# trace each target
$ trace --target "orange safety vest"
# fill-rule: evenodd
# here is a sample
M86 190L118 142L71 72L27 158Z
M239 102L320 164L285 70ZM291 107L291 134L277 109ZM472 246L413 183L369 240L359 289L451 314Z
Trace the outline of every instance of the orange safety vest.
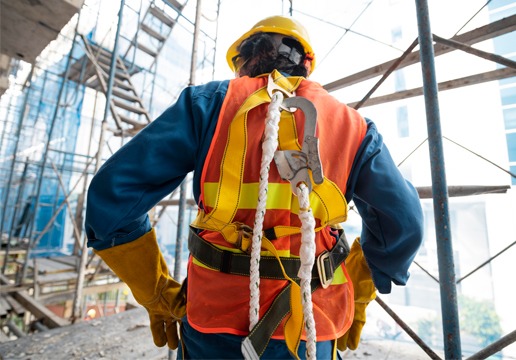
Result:
M234 239L237 235L234 224L245 224L252 228L255 219L262 148L262 137L269 100L266 95L267 77L250 78L242 77L230 81L201 177L201 209L197 220L191 225L204 230L199 234L202 238L218 248L240 253ZM319 149L323 172L325 176L323 184L314 186L310 196L310 201L316 222L316 256L336 245L335 237L330 234L330 227L346 220L347 206L344 196L347 181L357 151L366 133L366 122L356 111L337 101L318 84L299 77L284 78L276 70L272 74L276 83L285 89L312 101L318 112L316 135L319 139ZM190 256L188 267L187 317L192 327L203 333L226 333L244 336L249 334L249 277L223 273L210 268ZM270 166L267 206L263 229L274 229L279 238L271 240L280 256L284 258L299 257L300 239L300 226L298 201L291 190L290 183L280 178L275 163ZM354 310L353 287L343 263L336 271L331 286L317 289L312 296L314 317L316 325L317 341L333 340L343 335L351 325ZM279 150L300 150L303 137L304 115L299 109L293 115L283 110L279 126ZM288 284L287 280L261 278L260 283L260 319L277 295ZM281 324L272 336L276 339L285 339ZM262 251L262 256L271 254L266 251ZM261 100L255 99L261 93Z

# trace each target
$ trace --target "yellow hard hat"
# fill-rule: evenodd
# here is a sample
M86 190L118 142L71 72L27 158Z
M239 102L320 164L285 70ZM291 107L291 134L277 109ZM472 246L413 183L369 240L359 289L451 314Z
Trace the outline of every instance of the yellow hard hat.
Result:
M295 20L294 19L282 16L272 16L264 19L255 24L251 29L245 33L229 47L226 57L229 66L234 73L236 70L232 59L239 54L237 49L244 40L253 35L260 32L265 32L276 33L292 37L301 43L307 56L312 58L311 63L310 74L315 69L315 56L310 41L308 33L302 24Z

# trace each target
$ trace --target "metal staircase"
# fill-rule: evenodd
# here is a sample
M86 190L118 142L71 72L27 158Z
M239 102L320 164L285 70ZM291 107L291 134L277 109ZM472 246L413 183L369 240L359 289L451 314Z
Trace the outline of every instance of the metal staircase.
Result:
M117 56L116 63L116 68L112 91L112 96L110 102L110 109L116 128L109 128L115 135L124 136L131 136L135 134L149 123L151 119L145 107L143 102L131 81L131 76L142 70L132 66L132 73L128 69L126 64ZM103 93L107 94L108 88L109 70L112 57L112 53L105 49L92 43L82 35L81 36L84 46L85 54L82 60L72 65L69 74L69 79L76 81ZM87 65L83 65L86 61Z
M186 3L182 4L174 0L164 0L165 5L163 9L159 7L153 1L144 15L139 25L139 29L132 40L129 47L126 51L124 58L128 58L131 51L139 50L153 58L152 64L154 64L156 59L168 38L182 11ZM171 9L175 16L169 14L165 9Z
M184 5L174 0L165 0L166 7L171 8L176 14L176 19L164 10L156 6L154 0L150 5L138 26L138 28L123 57L117 55L116 62L116 67L109 105L112 117L114 121L114 126L108 126L108 130L112 131L114 135L125 137L134 135L151 122L151 117L145 106L142 98L131 81L131 77L144 69L128 60L130 53L140 51L151 57L151 67L155 65L158 56L180 15ZM82 84L105 94L108 93L109 76L113 53L109 50L92 42L84 36L80 34L84 47L84 55L69 67L68 79Z

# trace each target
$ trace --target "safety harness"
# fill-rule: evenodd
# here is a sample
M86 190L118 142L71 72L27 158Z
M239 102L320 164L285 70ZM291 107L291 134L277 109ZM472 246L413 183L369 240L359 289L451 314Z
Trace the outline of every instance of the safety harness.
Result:
M253 273L259 273L260 278L289 280L288 284L275 299L265 314L259 321L252 319L253 307L251 303L251 326L250 333L242 342L242 351L245 359L258 359L265 349L269 340L279 325L285 318L285 338L288 347L294 357L298 359L297 352L304 322L307 328L307 358L315 357L315 325L311 311L311 293L319 287L326 288L331 284L335 270L343 263L349 252L349 246L342 231L338 241L333 248L308 261L309 265L308 274L301 276L302 270L308 265L301 259L281 256L271 241L286 236L302 233L302 243L304 234L299 227L280 226L263 230L256 219L254 230L247 225L232 221L239 203L242 185L229 182L222 174L213 210L207 214L201 210L192 224L189 240L189 250L195 260L207 267L224 273L250 276L253 282ZM267 88L263 88L248 97L235 116L230 129L233 133L225 151L232 155L223 160L227 162L223 168L238 169L242 163L245 135L240 137L238 132L246 128L242 125L249 110L261 104L279 101L283 110L291 112L291 108L302 110L305 116L304 138L302 150L275 150L274 157L281 178L290 181L291 189L306 205L300 205L299 216L308 213L313 220L308 194L313 190L312 182L318 185L315 196L336 199L337 205L314 211L325 211L327 221L315 228L315 221L309 222L309 231L314 234L329 225L336 224L346 219L336 209L346 209L347 205L343 196L331 197L332 193L339 190L330 181L324 178L318 152L318 145L315 133L317 113L314 106L308 99L293 96L293 91L299 84L301 78L284 78L275 72L270 75ZM239 253L218 248L201 238L197 233L199 229L219 232L229 242L244 251ZM248 255L253 246L267 250L273 256ZM279 138L297 138L295 134L280 134L291 129L280 129ZM251 301L253 301L253 283L251 283ZM315 254L315 245L308 251ZM259 203L267 200L265 190L265 200L259 197ZM312 329L308 328L310 315ZM310 339L310 329L312 345L308 343ZM255 286L259 289L259 281ZM228 188L235 189L228 192Z

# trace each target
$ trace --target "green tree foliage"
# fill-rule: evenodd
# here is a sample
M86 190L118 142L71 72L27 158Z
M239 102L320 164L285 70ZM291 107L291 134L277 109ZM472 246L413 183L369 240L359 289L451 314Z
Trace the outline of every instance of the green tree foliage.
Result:
M479 339L482 346L486 346L500 338L502 334L500 319L494 307L494 304L485 300L478 300L466 297L462 297L459 301L460 309L460 325L463 331Z

